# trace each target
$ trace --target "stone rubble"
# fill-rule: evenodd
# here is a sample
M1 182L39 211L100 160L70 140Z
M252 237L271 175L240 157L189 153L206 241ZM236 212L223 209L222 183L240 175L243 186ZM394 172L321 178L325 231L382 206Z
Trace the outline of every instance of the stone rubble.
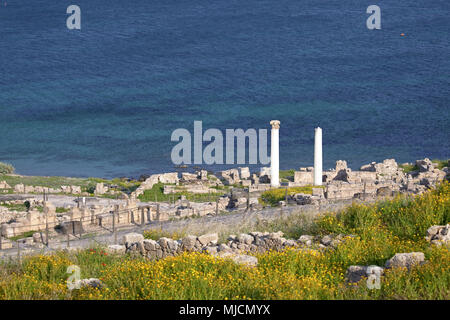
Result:
M193 173L184 172L180 174L176 172L151 175L133 192L128 196L122 193L123 202L119 205L86 205L69 207L67 213L56 214L54 206L47 201L43 213L35 210L36 205L45 206L32 202L29 212L14 212L0 205L0 219L2 234L8 237L16 236L26 232L45 229L47 218L51 228L60 227L65 230L84 230L89 227L102 226L111 227L115 211L115 225L120 226L194 217L211 216L236 210L259 210L264 207L259 202L259 197L263 191L270 189L270 168L266 167L253 174L247 166L218 172L217 176L204 170L200 170ZM448 177L448 166L439 171L436 164L426 158L415 162L417 170L406 173L398 165L394 159L387 159L379 163L373 162L361 167L359 171L352 171L343 160L337 161L335 169L323 172L323 187L312 187L312 194L296 193L279 202L279 206L298 205L307 205L318 206L341 200L359 199L364 200L392 196L399 193L419 194ZM217 200L201 202L188 201L185 197L175 198L169 204L153 203L142 203L136 198L145 191L152 188L156 183L164 183L164 194L175 194L181 190L196 194L218 193L226 186L230 186ZM18 184L13 187L16 193L54 193L81 194L81 188L77 186L66 186L56 189ZM313 184L314 167L306 167L294 172L293 181L283 182L287 188ZM430 241L435 244L448 243L448 232L445 228L431 236ZM113 190L103 183L96 183L95 195L110 194ZM0 184L0 189L10 192L12 187L3 180ZM325 240L320 244L325 247L341 240L334 238L331 242ZM240 247L251 245L246 243L239 243ZM74 220L83 222L69 222Z
M450 224L448 224L444 226L437 225L430 227L427 231L427 236L424 238L432 244L437 245L450 245Z

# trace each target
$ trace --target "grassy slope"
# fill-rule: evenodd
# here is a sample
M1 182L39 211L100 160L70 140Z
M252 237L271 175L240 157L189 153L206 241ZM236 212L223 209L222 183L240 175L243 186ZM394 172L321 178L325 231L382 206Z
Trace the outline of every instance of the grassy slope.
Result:
M143 194L138 197L139 200L146 202L153 201L159 202L163 202L172 201L175 196L175 201L182 195L186 196L187 200L197 202L201 202L216 201L217 197L220 197L224 192L220 192L220 191L209 194L195 194L184 191L181 191L174 194L164 194L164 183L158 183L153 185L152 189L145 190Z
M39 186L53 188L59 188L62 186L80 186L83 192L88 192L92 194L95 190L96 183L104 183L110 185L116 185L118 190L129 193L135 190L140 184L138 181L125 181L118 178L110 180L98 178L82 178L60 177L29 176L9 175L4 174L0 176L0 181L6 181L13 189L16 184L22 184L30 186Z
M273 252L258 255L259 265L255 269L237 265L228 260L216 259L205 254L189 253L155 262L148 261L138 258L108 255L100 248L69 253L61 252L56 255L27 258L20 264L8 262L0 266L0 298L7 299L450 299L450 254L448 248L431 246L423 239L427 228L432 225L450 223L450 188L447 182L436 190L412 199L398 198L368 206L355 205L338 214L331 213L321 217L310 226L308 232L314 234L343 233L357 235L353 238L349 238L336 249L322 252L316 250ZM415 267L409 272L403 269L387 270L381 282L381 289L369 289L363 284L352 288L345 284L345 272L349 265L382 264L397 252L423 251L428 261L425 265ZM82 278L99 277L108 287L102 290L84 288L70 292L66 287L67 267L73 264L80 266ZM291 236L298 236L306 230L296 228L295 224L283 224L281 219L276 224Z

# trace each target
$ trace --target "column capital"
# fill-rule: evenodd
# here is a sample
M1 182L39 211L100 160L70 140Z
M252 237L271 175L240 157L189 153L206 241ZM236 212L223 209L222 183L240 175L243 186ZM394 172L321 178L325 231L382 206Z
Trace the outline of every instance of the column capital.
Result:
M280 127L280 121L278 120L272 120L271 119L270 124L272 127L272 129L279 129Z

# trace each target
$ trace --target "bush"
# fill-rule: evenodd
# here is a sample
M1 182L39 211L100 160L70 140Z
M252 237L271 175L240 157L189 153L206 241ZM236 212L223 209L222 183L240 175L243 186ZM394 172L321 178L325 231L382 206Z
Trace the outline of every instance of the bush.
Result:
M15 169L12 165L6 163L0 162L0 174L10 174L14 173Z
M442 225L450 222L450 183L444 180L436 189L424 193L414 198L409 198L404 196L400 196L392 200L380 202L374 205L354 204L342 212L335 215L330 214L320 219L317 223L322 234L335 233L357 234L362 236L366 236L372 231L378 233L382 232L393 234L400 239L406 240L417 241L425 236L427 229L433 225Z

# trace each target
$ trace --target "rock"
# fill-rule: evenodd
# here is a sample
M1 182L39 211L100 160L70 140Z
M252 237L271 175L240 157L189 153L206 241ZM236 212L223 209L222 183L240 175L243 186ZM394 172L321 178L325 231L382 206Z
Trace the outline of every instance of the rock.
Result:
M63 234L68 234L79 235L84 233L84 230L81 221L65 221L60 224L60 228Z
M16 193L24 193L25 191L25 186L22 184L17 184L16 186L15 184L14 191Z
M332 243L333 239L329 236L327 235L323 237L320 242L322 244L325 246L329 246Z
M274 239L278 239L282 237L283 237L284 233L281 231L276 232L270 233L268 234L269 238Z
M309 235L303 235L297 240L300 242L304 244L305 244L309 245L313 243L312 242L314 238L313 236ZM309 244L308 243L309 241Z
M85 279L79 280L79 286L82 287L89 287L96 288L100 289L104 287L103 283L98 279L96 278L88 278L90 279Z
M121 244L123 244L127 246L127 247L131 244L135 243L142 242L144 241L144 237L142 234L136 233L129 233L125 235L124 235L122 239Z
M347 281L351 283L356 283L360 281L363 277L367 277L366 270L367 266L353 265L347 268L346 275Z
M190 251L194 249L196 243L197 237L190 235L189 235L182 239L182 245L185 249L186 250Z
M232 256L232 260L236 263L248 266L257 266L258 264L258 260L256 257L248 255L234 255L236 256Z
M295 193L294 197L293 197L298 205L304 205L311 204L312 202L312 196L308 194L300 193L296 194Z
M408 270L415 265L422 264L425 262L425 258L424 253L420 252L412 252L410 253L399 253L395 254L392 258L387 261L385 265L386 268L396 268L400 267L407 268Z
M140 175L140 176L138 180L139 182L143 182L149 178L151 176L147 174L144 174Z
M126 247L123 245L108 245L107 250L108 251L111 253L116 254L125 254L126 250Z
M155 251L160 247L158 243L154 240L150 239L145 239L144 241L143 239L143 244L146 251Z
M167 184L176 184L179 182L178 173L176 172L171 172L173 173L168 173L160 174L158 177L159 182Z
M39 232L34 232L32 236L34 244L35 243L40 243L42 242L41 233Z
M218 234L216 233L210 233L212 234L208 234L202 235L198 237L198 241L204 246L205 246L211 243L214 244L216 244L218 241Z
M219 252L218 256L222 258L229 258L234 262L238 264L240 264L251 267L257 266L258 262L257 258L253 256L242 254L236 254L229 252Z
M240 234L238 237L238 241L243 244L249 244L247 245L253 244L251 243L255 240L254 239L251 235L247 234Z
M388 187L382 187L378 188L376 192L377 196L382 197L392 196L392 190Z
M218 251L229 252L232 250L228 245L224 244L220 244L218 247Z
M5 181L1 181L0 184L0 189L9 189L11 188L9 184Z
M180 175L183 176L180 178L184 181L193 181L197 180L198 177L197 174L190 173L186 172L184 172Z
M97 183L96 186L95 193L94 191L95 195L101 195L105 194L108 190L108 187L105 186L104 183Z
M450 244L450 224L446 224L448 225L442 226L437 225L430 227L427 231L427 235L425 238L433 244L439 245L444 244Z
M433 164L430 159L426 158L422 160L417 160L416 163L417 168L418 166L419 172L425 172L433 170L434 167Z
M290 239L285 241L284 240L283 245L286 247L292 247L297 246L297 244L295 240Z
M358 283L361 279L366 278L367 278L371 275L381 276L384 272L384 269L380 267L375 265L367 266L353 265L348 268L346 274L347 281L350 283Z
M215 255L218 251L218 248L215 246L209 246L205 248L204 251L209 254L211 255Z
M318 197L320 198L324 198L324 189L322 188L312 188L312 196Z

